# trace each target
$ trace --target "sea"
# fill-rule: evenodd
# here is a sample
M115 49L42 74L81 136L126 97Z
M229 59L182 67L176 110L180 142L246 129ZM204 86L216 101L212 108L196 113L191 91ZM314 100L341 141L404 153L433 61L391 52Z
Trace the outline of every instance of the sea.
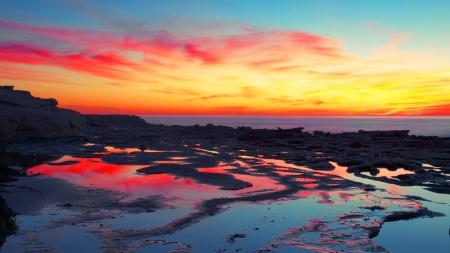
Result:
M244 116L240 115L230 116L226 116L182 115L139 115L142 119L151 124L175 125L190 126L198 124L202 126L208 124L227 126L235 128L242 126L251 127L255 129L287 129L299 127L304 127L304 132L311 132L317 130L333 133L351 132L355 132L359 130L371 131L384 130L410 130L410 135L450 137L450 116L436 117L438 116L417 116L413 117L409 116L396 117L390 116L351 116L329 117L312 117L290 116Z

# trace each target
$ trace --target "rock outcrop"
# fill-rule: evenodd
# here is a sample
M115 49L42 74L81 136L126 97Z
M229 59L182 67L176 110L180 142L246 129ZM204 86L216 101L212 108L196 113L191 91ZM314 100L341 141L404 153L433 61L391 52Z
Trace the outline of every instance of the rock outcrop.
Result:
M110 127L119 126L124 127L128 126L133 127L148 127L149 125L146 121L137 116L131 115L100 115L90 114L86 114L84 115L87 121L87 125L89 126L98 127Z
M56 106L59 103L54 99L42 99L37 97L33 97L28 91L20 91L14 90L12 86L0 86L0 142L25 139L28 138L44 138L75 135L82 135L84 130L87 126L85 117L81 114L75 111L66 109L61 109Z

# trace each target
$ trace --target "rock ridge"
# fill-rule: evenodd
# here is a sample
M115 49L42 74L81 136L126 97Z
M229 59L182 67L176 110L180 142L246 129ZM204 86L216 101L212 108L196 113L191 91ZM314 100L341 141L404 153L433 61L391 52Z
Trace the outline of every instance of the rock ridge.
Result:
M58 101L52 98L44 99L32 96L30 92L26 91L14 90L14 86L0 86L0 142L8 142L17 140L21 140L29 138L48 138L64 136L82 135L87 125L85 117L81 114L75 111L67 109L62 109L57 107Z

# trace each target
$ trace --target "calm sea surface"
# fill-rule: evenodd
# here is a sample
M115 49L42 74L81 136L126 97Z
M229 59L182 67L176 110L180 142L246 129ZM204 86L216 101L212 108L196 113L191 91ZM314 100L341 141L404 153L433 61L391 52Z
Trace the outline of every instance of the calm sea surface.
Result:
M191 126L196 124L203 125L210 123L216 125L231 126L229 127L247 126L258 129L277 129L277 127L287 129L297 127L305 127L304 131L309 131L320 130L333 133L350 132L361 130L410 130L410 135L422 135L431 136L450 137L450 117L354 117L297 117L275 116L171 116L141 115L140 117L149 123L154 124L174 125Z

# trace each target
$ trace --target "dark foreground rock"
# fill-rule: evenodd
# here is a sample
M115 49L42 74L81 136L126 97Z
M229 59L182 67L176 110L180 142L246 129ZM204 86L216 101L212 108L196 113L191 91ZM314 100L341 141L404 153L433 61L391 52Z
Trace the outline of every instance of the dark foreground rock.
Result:
M5 241L5 240L8 235L13 234L16 229L16 225L15 218L16 214L7 204L4 198L0 195L0 248ZM15 180L16 176L20 175L20 173L10 168L4 164L0 160L0 182L3 183Z
M6 237L7 236L14 233L16 226L15 219L16 213L9 208L4 198L0 196L0 247L2 246L5 241Z

